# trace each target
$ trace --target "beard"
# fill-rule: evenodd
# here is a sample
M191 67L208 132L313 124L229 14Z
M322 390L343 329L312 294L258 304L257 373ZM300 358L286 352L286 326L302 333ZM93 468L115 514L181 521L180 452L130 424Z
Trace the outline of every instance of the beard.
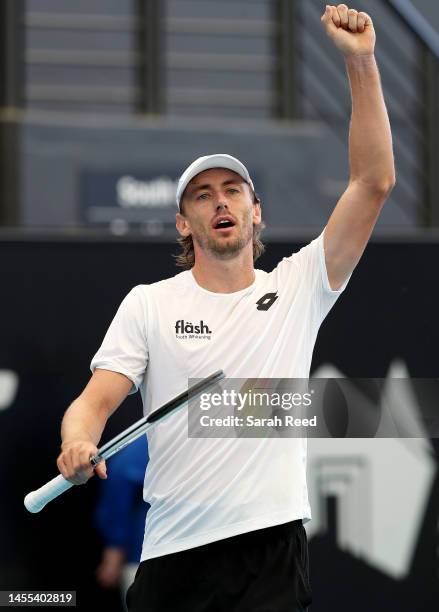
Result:
M208 252L215 257L222 260L232 259L242 251L253 239L253 225L251 221L245 225L238 236L230 237L221 236L215 237L203 229L199 232L193 232L192 237L195 243L203 250Z

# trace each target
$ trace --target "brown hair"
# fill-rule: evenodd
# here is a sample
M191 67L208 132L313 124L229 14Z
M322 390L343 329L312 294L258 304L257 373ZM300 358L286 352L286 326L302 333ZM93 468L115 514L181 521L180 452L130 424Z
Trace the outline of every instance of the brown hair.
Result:
M177 266L187 269L191 269L194 265L195 261L195 254L192 236L190 234L189 236L176 238L181 249L180 253L174 255L175 261ZM253 260L254 262L262 255L265 250L265 246L260 239L260 235L266 224L262 222L253 226ZM261 204L261 200L255 192L253 195L254 204Z

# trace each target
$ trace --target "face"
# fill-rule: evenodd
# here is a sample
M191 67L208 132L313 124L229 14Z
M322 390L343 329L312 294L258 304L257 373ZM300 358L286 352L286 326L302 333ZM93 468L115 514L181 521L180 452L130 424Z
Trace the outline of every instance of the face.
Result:
M218 258L225 259L231 259L244 249L247 245L252 244L253 234L253 226L261 221L260 204L253 204L253 194L249 185L236 173L230 170L219 168L203 171L193 178L186 188L182 201L182 213L177 213L177 229L182 236L192 235L195 251L199 248Z

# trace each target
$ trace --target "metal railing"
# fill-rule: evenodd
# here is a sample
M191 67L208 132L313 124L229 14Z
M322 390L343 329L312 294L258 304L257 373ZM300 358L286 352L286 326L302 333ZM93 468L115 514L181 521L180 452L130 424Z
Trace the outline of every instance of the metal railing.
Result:
M387 0L389 6L397 18L408 27L421 46L420 61L422 76L423 87L421 96L423 101L421 124L423 128L423 154L421 162L425 169L424 175L426 179L424 189L424 208L423 225L433 227L439 227L439 123L438 119L439 105L439 35L430 24L409 0Z
M416 226L438 227L439 221L439 35L409 0L369 0L365 9L373 17L377 36L376 53L391 121L397 172L397 185L395 202ZM297 59L294 71L296 96L291 95L291 84L280 91L284 99L282 116L297 119L317 119L327 123L347 146L347 127L351 112L347 78L344 65L321 33L320 16L325 5L319 0L297 0L289 3L289 11L294 13L295 26L284 34L294 40L294 53ZM287 24L293 22L293 17L289 15ZM280 5L288 4L279 0Z

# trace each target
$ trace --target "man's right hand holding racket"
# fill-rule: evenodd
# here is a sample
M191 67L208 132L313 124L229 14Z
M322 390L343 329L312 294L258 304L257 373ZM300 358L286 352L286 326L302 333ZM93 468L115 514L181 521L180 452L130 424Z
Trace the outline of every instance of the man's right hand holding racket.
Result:
M98 454L98 449L95 444L89 440L77 440L72 442L63 443L61 447L62 451L57 460L58 469L65 479L75 485L85 484L92 476L95 472L101 479L107 479L106 465L104 460L98 464L94 469L90 462L90 458Z

